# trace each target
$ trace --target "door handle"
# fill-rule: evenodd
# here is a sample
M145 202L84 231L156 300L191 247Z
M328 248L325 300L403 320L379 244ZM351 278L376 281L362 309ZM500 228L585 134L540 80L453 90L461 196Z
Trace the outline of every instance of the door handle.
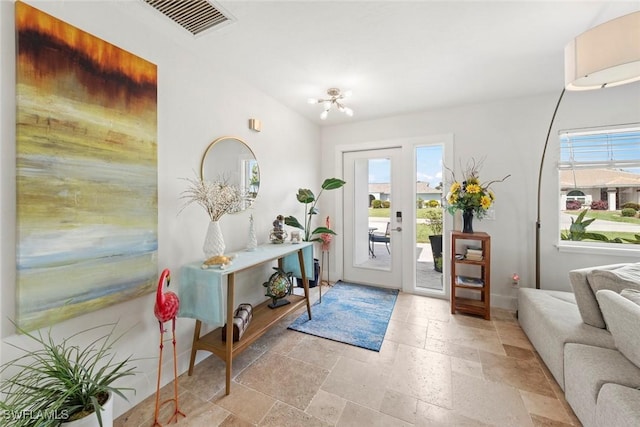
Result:
M394 229L392 230L394 231L398 231L398 232L402 231L402 227L399 226Z

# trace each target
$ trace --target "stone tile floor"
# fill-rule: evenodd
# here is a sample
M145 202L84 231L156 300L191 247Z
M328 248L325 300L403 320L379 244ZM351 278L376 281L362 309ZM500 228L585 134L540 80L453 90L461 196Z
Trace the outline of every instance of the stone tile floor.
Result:
M193 376L181 375L178 380L181 409L188 415L172 426L188 427L239 426L382 426L581 426L565 400L563 393L521 330L513 313L498 309L492 310L492 321L459 314L450 315L448 301L401 293L398 298L381 351L375 352L285 329L302 311L285 318L234 360L231 395L224 395L225 370L223 362L212 355L195 367ZM115 420L115 427L152 427L155 394ZM173 382L161 389L163 400L173 394ZM167 420L170 404L163 408L162 421Z

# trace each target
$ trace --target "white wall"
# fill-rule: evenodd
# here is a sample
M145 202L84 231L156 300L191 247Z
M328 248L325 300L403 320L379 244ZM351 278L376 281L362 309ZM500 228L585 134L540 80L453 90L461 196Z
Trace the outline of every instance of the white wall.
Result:
M175 43L169 35L160 33L144 23L132 21L127 12L127 7L139 7L137 3L56 1L27 1L33 6L156 64L158 71L158 192L159 271L169 267L173 274L171 286L179 287L179 271L182 264L202 259L202 247L209 217L199 207L191 206L178 215L181 204L179 197L186 184L179 178L190 177L199 169L201 155L212 140L223 135L234 135L243 138L254 152L260 165L261 179L260 192L253 208L247 212L223 217L221 223L228 251L243 250L248 240L249 213L254 215L259 243L266 243L273 219L279 214L301 216L304 207L294 198L298 187L319 188L320 177L317 159L320 155L320 135L318 127L261 92L230 76L221 74ZM2 0L0 4L0 63L2 71L0 78L0 153L0 226L0 328L2 339L0 361L8 361L14 353L7 343L24 343L7 320L14 317L15 281L15 73L14 3ZM147 358L136 363L140 373L127 382L138 390L129 400L134 404L155 392L159 335L158 324L153 314L153 294L54 325L54 335L65 336L89 326L120 320L122 329L133 328L117 347L118 354ZM266 267L237 277L237 301L255 302L265 300L262 284L273 271ZM178 324L179 371L184 372L187 368L194 323L193 319L179 318ZM172 378L172 356L165 348L163 384ZM248 118L262 119L263 131L258 133L248 130ZM130 406L123 401L116 401L115 412L120 415ZM208 354L200 351L200 358Z
M502 178L505 174L512 174L509 179L493 186L497 198L495 206L495 220L474 221L474 229L488 232L492 237L492 304L508 308L515 308L516 291L511 285L511 275L516 272L520 274L522 287L535 287L535 234L537 181L540 159L551 117L562 88L556 93L459 107L436 111L428 111L370 121L322 128L323 175L334 174L338 171L335 154L336 146L424 137L431 135L454 134L455 165L449 164L460 177L460 160L464 164L472 157L478 159L486 157L480 177L483 181ZM640 82L625 86L592 92L567 92L558 112L545 162L542 199L541 287L547 289L570 290L567 272L572 268L616 262L637 261L640 253L619 255L605 255L598 253L567 253L557 251L559 193L557 189L557 137L558 130L636 122L640 122Z

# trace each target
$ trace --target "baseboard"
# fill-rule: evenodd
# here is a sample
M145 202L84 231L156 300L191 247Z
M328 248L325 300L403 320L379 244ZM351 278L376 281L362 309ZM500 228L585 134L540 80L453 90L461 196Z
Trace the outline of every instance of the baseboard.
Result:
M493 307L501 308L512 311L517 311L517 298L513 296L508 296L492 294L491 297L491 303Z

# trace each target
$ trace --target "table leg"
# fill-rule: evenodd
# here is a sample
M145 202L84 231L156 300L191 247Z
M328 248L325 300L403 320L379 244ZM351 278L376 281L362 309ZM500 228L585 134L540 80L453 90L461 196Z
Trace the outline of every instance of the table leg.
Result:
M233 352L233 326L234 304L234 284L235 274L232 273L227 276L227 298L226 345L225 363L226 365L226 390L225 394L229 396L231 389L232 366Z
M309 293L309 284L305 269L304 262L304 258L303 251L301 248L298 252L298 256L300 268L301 275L303 283L306 302L309 320L312 318L310 302ZM318 282L321 280L318 278Z
M188 374L190 376L192 375L195 362L196 352L197 354L196 344L200 337L201 327L202 323L200 320L196 320L194 331L194 335L193 340L191 352L190 359Z

